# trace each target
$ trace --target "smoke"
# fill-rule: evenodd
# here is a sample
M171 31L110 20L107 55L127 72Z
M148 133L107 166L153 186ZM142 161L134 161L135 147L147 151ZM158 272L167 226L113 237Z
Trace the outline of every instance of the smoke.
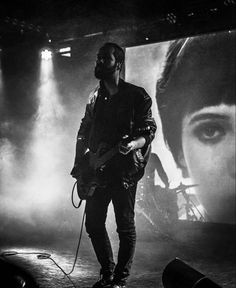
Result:
M64 71L65 80L63 85L67 86L67 102L58 87L59 81L56 77L52 62L42 62L38 76L33 85L35 89L31 89L32 94L28 98L27 91L32 85L32 79L27 75L24 82L16 77L8 76L6 93L1 93L1 111L0 126L1 130L0 141L0 209L1 224L0 232L19 234L32 231L39 234L42 230L55 231L72 231L77 228L81 213L73 210L71 202L71 191L74 181L69 174L74 160L75 142L79 121L82 117L82 111L85 105L85 100L78 96L78 92L70 88L67 81L70 77L70 71ZM14 97L18 92L23 97L21 102ZM15 81L14 86L8 85Z
M63 234L72 233L77 233L81 222L83 207L78 211L73 208L71 202L71 192L74 182L70 175L74 159L76 136L89 94L98 82L93 76L94 62L96 51L99 43L91 43L91 49L84 44L77 49L73 61L61 58L53 62L42 62L35 71L18 71L12 74L8 70L2 82L1 105L0 126L1 130L0 145L0 210L1 224L0 231L6 233L10 231L16 235L25 232L39 234L46 230L52 236L56 231ZM153 143L153 149L160 157L172 183L179 180L178 171L174 168L174 162L166 149L161 136L161 129L155 102L155 84L157 76L161 73L164 56L168 45L165 44L126 49L126 80L145 88L153 99L153 113L158 125L157 136ZM114 235L114 211L109 207L107 227ZM27 67L31 65L27 62Z

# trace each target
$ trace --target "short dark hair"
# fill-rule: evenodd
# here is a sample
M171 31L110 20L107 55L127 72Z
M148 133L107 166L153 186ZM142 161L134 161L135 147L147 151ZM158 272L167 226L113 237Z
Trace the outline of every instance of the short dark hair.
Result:
M102 47L102 48L105 47L112 47L114 50L114 55L116 59L117 62L121 64L121 68L123 64L125 59L125 53L123 49L117 44L112 42L106 42Z
M170 45L166 57L166 63L161 78L157 81L156 96L158 108L162 124L162 128L165 141L171 151L178 166L180 166L178 162L178 155L182 148L182 121L186 113L191 113L205 107L223 103L231 105L235 103L235 53L236 49L235 42L236 31L222 32L183 39L173 41Z

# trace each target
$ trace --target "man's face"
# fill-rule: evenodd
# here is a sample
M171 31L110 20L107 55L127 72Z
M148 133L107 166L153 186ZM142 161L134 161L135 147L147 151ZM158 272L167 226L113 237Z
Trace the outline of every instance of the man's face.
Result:
M110 47L101 47L97 55L97 58L94 73L96 78L102 80L104 80L109 79L118 68L117 67L117 63L114 54L114 48Z

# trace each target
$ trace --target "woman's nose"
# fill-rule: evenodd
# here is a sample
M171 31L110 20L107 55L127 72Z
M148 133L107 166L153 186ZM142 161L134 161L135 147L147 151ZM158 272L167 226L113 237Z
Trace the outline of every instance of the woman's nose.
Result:
M226 152L227 154L227 158L226 163L227 167L227 171L231 178L236 179L236 163L235 156L236 158L235 147L235 132L234 135L231 140L229 146L228 144L228 148Z
M229 175L234 179L236 179L236 169L235 165L236 167L235 161L235 157L231 157L233 158L228 159L227 167Z

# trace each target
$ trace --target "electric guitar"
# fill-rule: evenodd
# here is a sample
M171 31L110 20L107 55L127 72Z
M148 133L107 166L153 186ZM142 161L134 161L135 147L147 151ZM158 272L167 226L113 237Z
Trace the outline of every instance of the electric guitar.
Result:
M127 143L131 141L130 137L126 136L117 144L107 151L107 145L103 143L100 144L98 149L96 153L89 151L85 153L80 164L80 168L81 178L77 180L77 189L80 199L86 199L92 196L95 191L97 187L104 187L106 184L106 169L109 170L109 166L108 165L110 160L114 160L114 156L118 156L122 163L128 163L128 173L124 168L124 176L126 172L127 177L123 177L123 184L126 189L132 184L129 180L130 177L136 181L140 180L143 175L145 164L146 166L146 161L141 152L141 149L133 150L127 149Z

